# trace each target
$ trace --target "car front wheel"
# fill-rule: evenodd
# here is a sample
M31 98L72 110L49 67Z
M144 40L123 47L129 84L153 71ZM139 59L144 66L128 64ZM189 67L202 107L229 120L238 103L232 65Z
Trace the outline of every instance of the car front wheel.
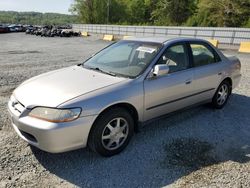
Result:
M89 145L90 149L98 153L103 156L109 157L119 153L127 146L130 140L133 135L134 129L134 121L129 112L126 110L122 108L114 108L100 115L100 116L95 123L90 133L88 145Z

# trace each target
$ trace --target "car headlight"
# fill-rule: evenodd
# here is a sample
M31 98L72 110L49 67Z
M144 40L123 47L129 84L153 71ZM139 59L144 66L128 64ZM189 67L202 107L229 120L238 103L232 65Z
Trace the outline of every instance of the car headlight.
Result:
M40 119L45 121L52 122L56 123L73 121L79 117L81 112L81 108L60 109L56 108L55 108L37 107L33 109L32 109L28 116L30 116L34 118Z

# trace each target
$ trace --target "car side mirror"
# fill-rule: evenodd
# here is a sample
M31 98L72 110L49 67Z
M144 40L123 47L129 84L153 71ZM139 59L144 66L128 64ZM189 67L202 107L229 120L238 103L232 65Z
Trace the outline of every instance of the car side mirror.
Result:
M155 65L153 71L153 76L156 77L166 75L169 73L169 66L165 64L158 64L160 65Z

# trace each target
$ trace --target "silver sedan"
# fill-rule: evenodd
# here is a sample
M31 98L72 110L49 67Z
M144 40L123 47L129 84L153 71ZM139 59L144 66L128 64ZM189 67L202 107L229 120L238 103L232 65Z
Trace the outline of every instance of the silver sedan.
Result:
M237 86L241 77L241 65L238 59L234 57L227 58L216 48L206 41L197 39L181 38L170 39L160 38L130 38L110 45L81 64L43 74L30 79L21 84L13 93L8 104L13 126L18 135L30 144L49 152L57 153L88 146L94 151L104 156L111 156L119 153L127 146L131 138L140 125L153 119L158 118L168 113L201 103L210 103L213 107L220 109L226 104L233 88Z

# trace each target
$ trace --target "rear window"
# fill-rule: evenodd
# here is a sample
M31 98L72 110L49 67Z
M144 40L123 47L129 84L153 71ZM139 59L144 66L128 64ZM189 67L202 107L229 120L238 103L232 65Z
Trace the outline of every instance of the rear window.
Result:
M206 46L207 45L199 44L190 44L191 49L192 51L194 67L197 67L211 64L216 63L220 61L218 54L211 49Z

